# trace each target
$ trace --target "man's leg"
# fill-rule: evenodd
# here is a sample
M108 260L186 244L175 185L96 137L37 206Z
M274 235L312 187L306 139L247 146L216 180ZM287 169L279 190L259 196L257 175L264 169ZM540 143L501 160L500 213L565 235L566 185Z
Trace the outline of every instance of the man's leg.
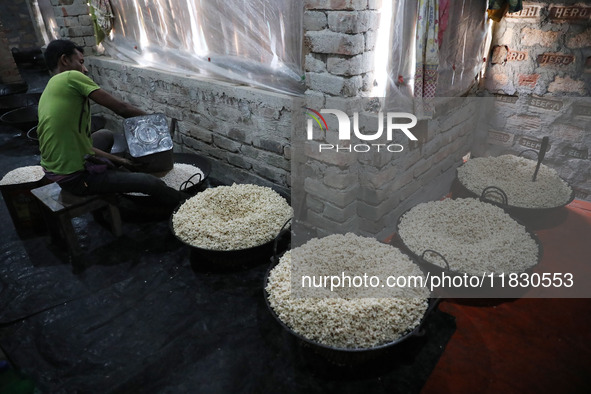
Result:
M114 136L113 132L107 129L101 129L91 134L92 141L93 147L105 152L110 153L114 143Z
M92 174L86 173L79 178L76 182L71 185L62 185L63 188L75 194L81 195L111 193L126 193L137 192L147 194L155 198L163 204L173 206L178 204L189 196L187 194L174 189L166 185L164 181L150 174L129 172L114 170L108 170L99 174Z

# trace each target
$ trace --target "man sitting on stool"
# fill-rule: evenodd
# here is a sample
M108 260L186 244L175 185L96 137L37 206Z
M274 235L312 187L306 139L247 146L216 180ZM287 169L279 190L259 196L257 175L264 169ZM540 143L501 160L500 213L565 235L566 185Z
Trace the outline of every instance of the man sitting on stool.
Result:
M83 48L68 40L54 40L48 45L44 55L48 68L54 75L49 81L40 99L38 107L38 126L37 130L41 155L41 165L44 169L49 180L57 182L63 190L78 195L125 192L137 192L151 195L163 204L173 206L185 199L186 194L169 187L159 178L149 174L117 170L116 164L133 170L134 165L130 160L113 155L109 153L113 144L113 134L107 130L101 130L91 135L90 99L125 118L147 114L143 111L114 97L102 89L91 79L85 75L88 71L84 64Z

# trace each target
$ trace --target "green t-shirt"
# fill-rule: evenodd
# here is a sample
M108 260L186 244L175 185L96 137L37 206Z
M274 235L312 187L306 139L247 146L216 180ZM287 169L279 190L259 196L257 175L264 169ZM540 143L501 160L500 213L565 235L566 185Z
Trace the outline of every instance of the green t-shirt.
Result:
M54 76L50 79L40 99L38 107L38 126L37 131L41 156L41 166L47 170L59 175L70 174L84 169L84 155L93 153L90 126L91 119L88 95L100 87L88 77L79 71L65 71Z

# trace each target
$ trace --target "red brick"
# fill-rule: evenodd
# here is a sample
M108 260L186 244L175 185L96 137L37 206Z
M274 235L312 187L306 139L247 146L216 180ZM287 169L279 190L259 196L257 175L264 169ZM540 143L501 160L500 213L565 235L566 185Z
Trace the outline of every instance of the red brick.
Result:
M550 7L549 14L549 18L553 20L566 21L564 20L573 21L585 21L590 19L591 15L591 7L580 6L554 6Z
M507 61L523 61L527 59L528 57L528 53L524 51L517 51L509 50L507 57Z
M518 84L521 86L525 86L529 87L534 88L539 78L539 74L521 74L523 75L519 75Z
M573 63L575 59L574 55L563 54L559 53L544 53L537 56L537 62L541 65L553 65L564 66Z

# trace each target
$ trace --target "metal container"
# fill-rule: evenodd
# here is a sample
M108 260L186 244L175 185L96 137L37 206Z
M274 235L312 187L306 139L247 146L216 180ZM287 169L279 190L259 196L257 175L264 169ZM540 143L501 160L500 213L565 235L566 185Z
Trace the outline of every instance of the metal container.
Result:
M429 304L419 324L414 328L405 334L395 340L376 346L368 348L339 348L323 344L312 340L294 331L282 321L272 308L268 300L269 293L266 290L270 273L275 266L279 263L279 259L274 259L270 265L264 277L263 288L265 303L270 313L280 326L291 335L296 338L299 343L310 349L330 362L341 365L356 365L368 362L382 356L386 355L395 350L397 346L412 338L423 336L425 333L424 326L427 319L436 308L441 299L433 298L429 299Z
M575 191L571 188L572 191L569 199L564 203L558 206L545 208L531 208L512 205L504 190L496 186L491 185L482 190L480 195L470 190L464 185L460 181L456 175L453 186L453 198L477 198L485 202L501 207L512 216L536 227L535 223L545 218L551 218L552 215L558 215L562 209L572 202L575 198ZM501 202L491 199L493 195L497 196L503 201Z
M42 93L22 93L18 94L15 94L0 96L0 116L7 112L24 107L33 106L38 104L41 94Z
M226 250L214 250L197 247L188 243L176 236L172 221L172 217L180 207L180 205L174 211L170 218L169 223L170 230L178 240L189 248L191 267L196 272L231 272L252 267L269 262L274 255L277 255L287 249L289 243L288 238L290 235L288 223L292 222L290 218L282 227L275 238L263 244L244 249Z
M174 163L173 152L173 144L171 136L171 129L168 125L165 114L151 114L124 119L123 123L125 136L130 154L135 162L143 163L142 171L151 173L167 171L173 168ZM172 125L177 125L173 120Z
M423 271L435 276L441 277L444 274L451 277L464 277L465 273L457 271L451 269L445 256L435 250L429 249L423 250L420 254L416 253L410 249L399 235L399 227L401 218L414 207L411 207L398 217L395 229L397 235L389 242L400 249L419 265ZM465 297L468 296L481 297L494 296L498 293L498 289L502 289L504 295L514 297L518 297L528 289L521 288L510 289L501 287L501 278L497 275L491 280L483 281L482 287L468 289L451 287L452 288L441 287L443 293L447 291L454 294L443 294L448 297L459 296ZM541 262L543 255L543 247L538 237L524 223L512 216L512 219L524 227L529 236L533 239L538 247L538 258L536 264L524 271L530 273ZM427 253L438 256L444 261L445 267L433 263L426 258ZM505 208L505 212L509 213Z
M168 220L172 212L171 208L162 207L160 203L151 196L145 195L123 194L120 207L121 215L125 221L132 222L159 221ZM190 164L199 168L203 173L203 177L195 176L188 179L181 185L180 190L192 196L206 189L208 184L208 180L211 170L211 162L205 157L197 154L189 153L173 153L174 163Z
M34 127L38 124L38 105L33 105L15 109L5 113L0 118L1 122L9 125L19 129L25 133Z
M458 173L458 169L456 169L456 177L453 186L453 197L463 197L478 198L482 201L496 205L504 209L509 214L526 222L533 218L539 218L541 214L543 216L555 213L573 201L575 197L574 189L565 181L571 190L570 198L564 203L555 207L539 208L526 207L513 205L511 201L504 190L496 185L492 184L484 188L479 194L469 189L459 180ZM521 152L518 156L522 157L524 153L530 152L535 154L538 160L539 151L528 149ZM495 196L501 200L500 202L490 198Z

